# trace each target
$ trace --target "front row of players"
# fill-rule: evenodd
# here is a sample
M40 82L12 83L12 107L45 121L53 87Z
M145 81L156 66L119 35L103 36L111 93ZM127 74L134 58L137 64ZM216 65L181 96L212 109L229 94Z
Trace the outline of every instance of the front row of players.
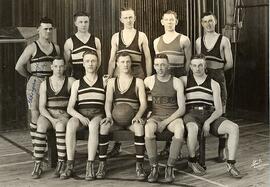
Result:
M83 65L85 69L85 76L78 81L64 76L65 64L62 59L55 59L51 67L54 74L42 83L40 89L40 116L37 123L37 131L34 154L35 162L32 178L39 178L42 173L41 162L44 156L46 144L46 131L51 125L56 131L56 136L58 160L55 176L64 179L70 178L74 172L74 158L76 142L76 131L81 127L89 128L88 151L85 180L89 180L105 178L107 152L109 141L109 132L125 128L134 132L134 142L136 153L136 175L138 180L144 180L146 176L143 166L145 148L146 148L152 172L148 176L148 182L157 182L159 175L156 135L169 131L174 134L170 147L170 152L165 171L165 182L172 182L174 178L174 167L186 133L186 138L189 154L189 165L196 175L205 175L205 170L197 162L195 154L198 133L201 129L206 137L210 132L215 135L227 134L227 170L230 175L237 178L243 177L235 167L235 158L239 135L238 125L222 116L222 107L219 84L205 74L206 64L204 55L197 55L192 58L190 66L191 72L188 76L181 77L181 80L171 75L169 69L168 57L164 54L157 54L154 60L154 68L157 74L147 77L144 81L138 78L133 77L131 70L131 58L129 54L124 52L117 55L118 77L109 79L105 92L106 82L96 73L100 65L96 52L86 51L83 55ZM129 107L135 112L130 120L128 126L119 126L114 115L114 110L125 111L130 111ZM152 98L152 111L149 118L145 119L144 114L147 108L147 102L145 88L150 91ZM99 155L99 163L98 172L94 172L94 160L98 149ZM65 162L67 152L67 162Z

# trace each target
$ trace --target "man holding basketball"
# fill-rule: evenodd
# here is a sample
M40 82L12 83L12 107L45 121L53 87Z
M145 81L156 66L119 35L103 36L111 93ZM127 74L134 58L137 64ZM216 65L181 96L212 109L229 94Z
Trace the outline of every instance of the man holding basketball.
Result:
M172 76L169 72L169 62L167 54L158 54L155 58L154 63L154 67L156 71L156 74L146 78L144 81L146 88L150 90L152 97L152 113L150 117L147 121L145 127L145 144L148 155L151 168L151 172L148 177L148 182L157 182L159 173L158 168L157 150L156 135L169 131L174 134L170 147L169 157L167 163L165 170L165 182L172 182L174 179L174 172L173 168L180 152L183 140L184 132L184 125L181 116L183 116L185 112L185 105L184 88L181 80L177 78Z
M101 121L100 129L99 142L99 159L100 161L98 171L96 175L97 178L104 178L106 174L106 165L107 151L109 142L108 137L109 132L113 130L125 129L126 128L134 132L134 141L136 152L136 170L137 180L144 180L146 175L143 168L144 152L144 122L142 117L147 107L146 95L143 80L138 78L133 77L131 70L131 57L129 53L124 52L118 54L116 59L117 61L117 66L119 70L119 75L117 78L113 78L109 79L107 87L106 96L105 108L106 118ZM135 111L135 115L133 118L128 115L132 115L132 111L130 114L130 106ZM123 107L122 112L119 117L114 110L120 111ZM127 116L126 119L121 119L121 116ZM123 114L126 110L129 113ZM127 125L125 126L119 126L121 125Z

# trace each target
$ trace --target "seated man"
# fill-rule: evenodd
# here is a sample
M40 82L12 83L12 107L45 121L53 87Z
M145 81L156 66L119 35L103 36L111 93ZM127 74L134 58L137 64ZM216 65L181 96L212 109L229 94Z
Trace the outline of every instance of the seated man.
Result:
M97 178L104 178L106 173L106 163L108 144L108 137L109 131L120 129L122 128L116 124L118 123L113 123L115 120L112 115L118 106L125 104L132 107L135 115L127 124L128 129L134 132L134 141L136 152L136 168L137 180L144 180L146 175L143 168L144 154L144 123L142 117L147 107L147 104L145 91L144 84L142 79L133 77L131 70L131 62L132 64L130 53L123 52L118 54L116 60L119 71L119 75L117 78L113 78L109 79L107 87L106 96L105 110L106 114L106 118L102 120L100 127L99 148L99 161L100 159L99 168L97 174L96 173ZM111 105L114 104L114 107Z
M67 110L67 112L73 117L68 121L66 133L67 157L67 166L65 172L61 174L60 178L65 179L69 178L73 175L74 163L74 158L76 142L76 132L79 127L86 127L89 129L88 148L88 159L86 167L86 173L85 180L92 180L95 178L94 167L94 161L98 145L99 124L104 115L104 110L105 92L102 77L98 76L97 72L100 65L98 58L97 53L92 51L85 51L83 54L83 65L85 69L85 76L79 80L77 80L72 84L71 94Z
M70 78L64 76L65 66L64 60L60 58L56 58L52 63L51 67L53 74L51 77L45 79L41 84L39 94L40 94L39 101L39 105L40 115L37 122L36 143L34 150L35 163L33 172L32 173L32 178L36 179L41 177L42 171L41 164L43 159L46 146L46 133L48 129L52 126L56 131L56 137L58 158L58 162L55 173L55 177L59 177L61 172L64 170L66 155L65 136L65 132L66 126L69 116L66 111L70 94L71 85L75 79L68 77Z
M174 179L174 173L173 168L174 166L182 145L184 132L184 127L182 119L180 117L184 114L185 110L185 105L184 88L181 80L177 78L172 76L169 72L169 63L168 58L166 54L159 54L155 56L154 65L154 69L156 70L156 74L146 78L144 81L146 88L149 89L152 96L152 113L150 117L147 121L145 127L145 142L151 168L151 172L148 178L148 182L156 182L158 179L158 168L157 151L156 134L161 133L168 130L174 134L170 147L170 151L165 172L165 178L166 182L172 182Z
M195 153L195 147L197 142L197 138L198 132L202 128L205 136L208 136L210 130L210 133L216 136L227 134L228 136L227 145L228 149L227 162L227 168L230 175L237 178L241 178L242 176L239 171L235 167L235 156L237 148L239 137L239 130L238 125L227 119L223 117L221 117L222 113L222 106L220 88L219 84L211 78L205 73L206 65L205 56L201 54L194 56L191 61L190 68L192 72L188 76L180 77L183 81L185 87L186 99L186 104L187 112L184 117L184 121L186 128L188 132L187 143L190 157L189 160L189 165L193 170L197 174L204 174L205 172L202 167L197 167Z

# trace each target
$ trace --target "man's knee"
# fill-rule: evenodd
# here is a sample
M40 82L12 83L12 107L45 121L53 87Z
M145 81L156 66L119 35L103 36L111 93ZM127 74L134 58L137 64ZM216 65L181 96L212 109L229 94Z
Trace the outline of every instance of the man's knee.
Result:
M61 132L65 131L66 127L66 123L65 123L61 121L57 123L55 127L56 131L61 131Z
M108 135L111 127L112 126L107 124L105 125L100 125L99 133L102 135Z
M186 125L187 133L188 131L188 136L191 136L189 135L193 136L197 136L198 132L198 125L194 122L188 122Z
M221 131L226 133L224 134L235 135L239 135L239 126L235 123L229 120L224 120L226 121L223 121L218 129L218 133L220 134L221 134L223 133L219 133Z
M92 134L98 134L99 132L99 124L93 123L90 122L88 127L89 131L89 135Z
M156 124L153 122L147 122L145 126L145 135L146 137L151 138L155 137L156 128Z
M72 117L68 122L66 127L66 131L70 133L76 133L76 132L79 127L80 123L78 118Z
M40 132L45 132L43 133L47 132L47 130L51 124L49 120L45 117L41 115L40 115L37 121L37 131Z

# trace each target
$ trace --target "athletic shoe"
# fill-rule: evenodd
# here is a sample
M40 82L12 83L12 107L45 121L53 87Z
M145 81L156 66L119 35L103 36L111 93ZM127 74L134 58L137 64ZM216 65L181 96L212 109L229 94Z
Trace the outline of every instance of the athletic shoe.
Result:
M55 177L60 177L61 174L64 173L65 169L65 161L61 160L57 162L57 164L54 174Z
M107 154L107 157L110 158L115 157L119 155L121 151L121 143L117 142L114 144L114 146L111 151Z
M69 161L68 159L67 164L67 165L64 172L60 174L60 179L67 179L73 176L74 172L73 173L74 163L73 159L72 161Z
M206 173L205 169L197 162L188 162L189 167L192 169L194 174L200 176L207 174Z
M106 162L104 161L100 161L99 164L98 170L96 174L96 178L99 179L104 179L106 174Z
M146 178L146 174L143 167L143 163L139 162L136 162L136 170L137 180L144 180Z
M174 170L172 166L168 166L168 164L165 169L165 180L168 184L169 183L173 182L175 178L174 174Z
M227 168L229 175L235 178L239 178L239 179L243 177L243 176L236 168L234 164L227 163L226 166L227 164Z
M32 177L33 179L37 179L40 178L40 177L42 173L42 162L40 161L35 161L34 164L34 168L32 173Z
M154 165L151 166L151 171L148 177L148 181L149 183L153 183L158 181L159 172L158 169L159 171L158 164Z

